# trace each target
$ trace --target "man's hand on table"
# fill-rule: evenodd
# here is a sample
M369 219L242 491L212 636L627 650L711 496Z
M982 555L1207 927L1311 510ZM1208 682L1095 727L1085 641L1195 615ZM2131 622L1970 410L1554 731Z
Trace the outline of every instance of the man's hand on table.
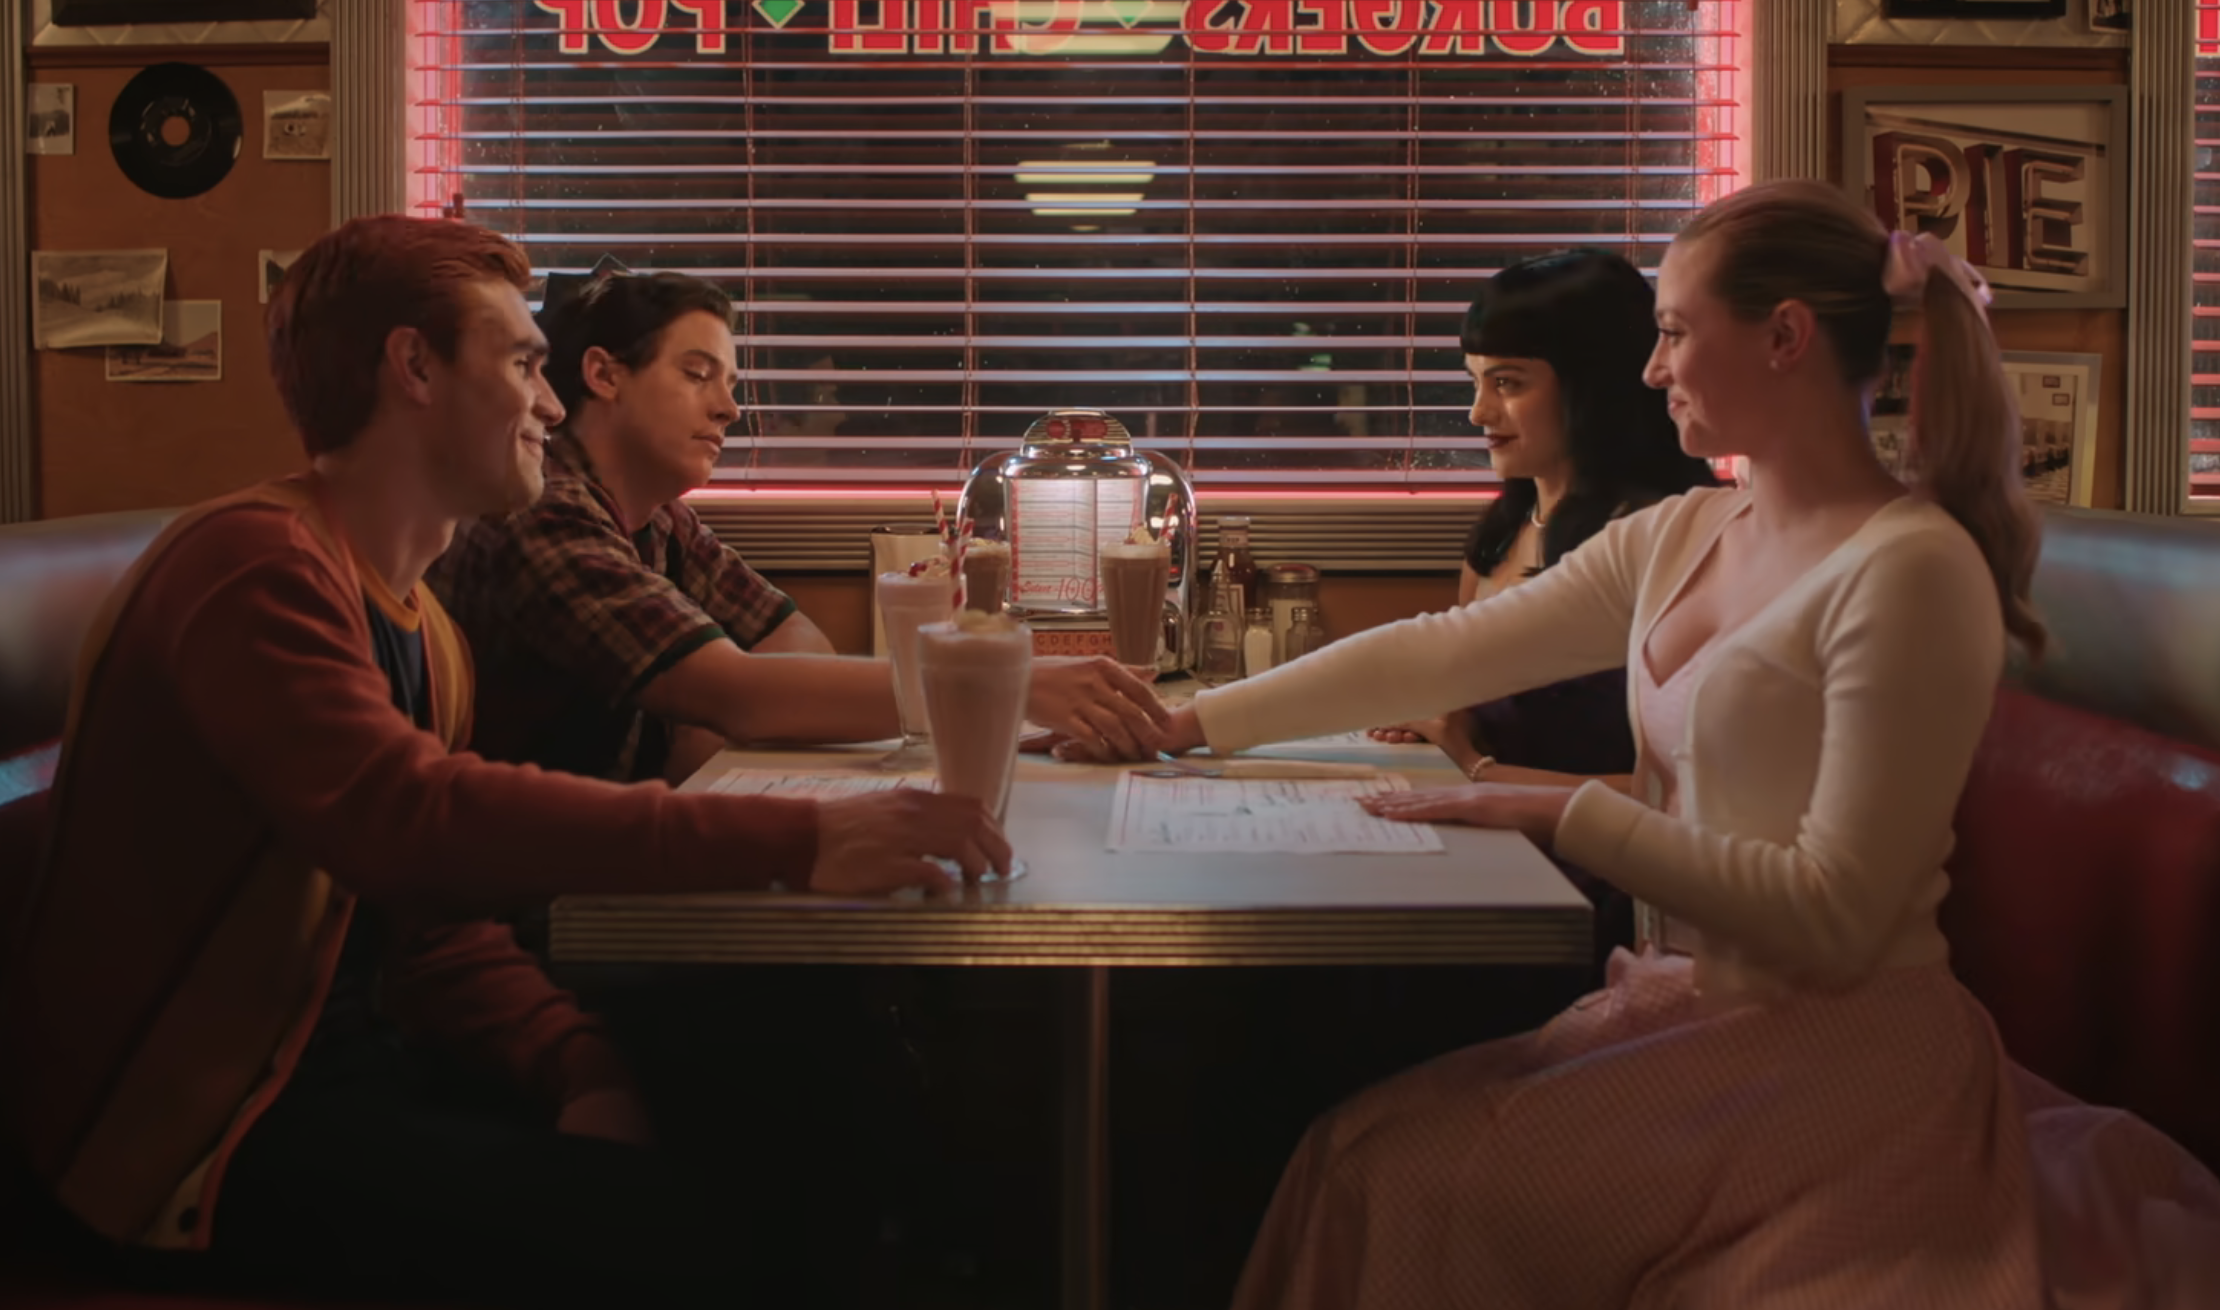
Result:
M1033 662L1026 717L1083 748L1090 758L1134 760L1151 758L1161 746L1161 728L1168 714L1146 682L1112 659L1097 657L1042 657Z
M999 826L978 801L905 787L818 803L818 850L807 887L812 892L841 895L879 895L914 887L935 892L951 890L956 881L932 860L955 860L968 882L992 873L1008 874L1012 850Z

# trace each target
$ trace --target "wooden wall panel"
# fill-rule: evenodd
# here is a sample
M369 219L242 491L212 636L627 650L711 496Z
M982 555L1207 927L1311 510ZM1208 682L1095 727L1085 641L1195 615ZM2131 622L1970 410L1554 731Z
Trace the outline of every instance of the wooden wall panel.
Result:
M262 91L328 88L326 63L212 65L240 102L244 140L233 169L215 188L198 197L174 201L146 194L126 179L107 148L106 127L114 99L138 66L68 66L42 59L31 79L75 84L78 117L75 155L28 157L33 249L74 250L162 247L170 251L167 298L223 302L223 380L211 383L108 383L102 348L37 352L34 376L42 516L53 517L112 510L188 504L298 467L302 454L268 378L257 291L257 251L302 248L328 228L330 168L327 162L268 162L261 157Z

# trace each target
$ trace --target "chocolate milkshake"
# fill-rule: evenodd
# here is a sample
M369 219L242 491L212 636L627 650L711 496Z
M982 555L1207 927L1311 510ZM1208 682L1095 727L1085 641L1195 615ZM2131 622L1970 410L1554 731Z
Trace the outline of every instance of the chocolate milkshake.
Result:
M1101 546L1099 553L1101 591L1116 660L1125 665L1155 667L1161 639L1170 569L1169 543L1158 541L1129 542Z
M1003 542L974 539L964 545L963 564L965 609L992 614L1001 614L1006 600L1011 573L1012 559L1010 546Z
M930 759L925 747L929 726L918 668L918 629L924 625L949 619L954 607L954 577L945 559L928 561L926 570L916 576L902 572L880 573L876 581L877 600L888 645L904 746L881 763L889 769L922 768Z
M950 621L929 624L918 630L919 663L942 793L978 798L999 821L1005 811L1029 687L1033 635L1025 625L1005 616L981 614L966 610Z

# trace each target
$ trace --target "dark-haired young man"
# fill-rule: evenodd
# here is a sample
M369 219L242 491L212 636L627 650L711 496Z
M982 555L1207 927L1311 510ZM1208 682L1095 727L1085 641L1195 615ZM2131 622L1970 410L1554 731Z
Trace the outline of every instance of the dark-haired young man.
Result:
M684 778L726 739L832 742L898 736L891 673L885 662L835 658L822 632L707 528L681 497L709 482L739 409L733 391L738 372L727 296L707 281L667 273L607 276L542 311L550 346L547 376L568 417L549 445L547 493L527 510L466 525L431 574L432 585L471 638L484 686L479 741L493 755L611 779ZM1145 684L1108 659L1044 659L1035 663L1028 716L1113 756L1136 758L1155 751L1163 712Z

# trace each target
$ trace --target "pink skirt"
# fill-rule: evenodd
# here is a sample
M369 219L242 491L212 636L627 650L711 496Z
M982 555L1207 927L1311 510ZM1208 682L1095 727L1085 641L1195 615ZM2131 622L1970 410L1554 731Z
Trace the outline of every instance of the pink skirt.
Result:
M1933 1307L1954 1310L2213 1310L2220 1305L2220 1183L2184 1151L2131 1115L2081 1105L2010 1063L1985 1012L1942 965L1888 971L1851 992L1722 1007L1697 995L1689 959L1617 953L1606 984L1538 1031L1452 1053L1361 1094L1314 1125L1285 1173L1235 1297L1239 1310L1444 1310L1448 1307Z

